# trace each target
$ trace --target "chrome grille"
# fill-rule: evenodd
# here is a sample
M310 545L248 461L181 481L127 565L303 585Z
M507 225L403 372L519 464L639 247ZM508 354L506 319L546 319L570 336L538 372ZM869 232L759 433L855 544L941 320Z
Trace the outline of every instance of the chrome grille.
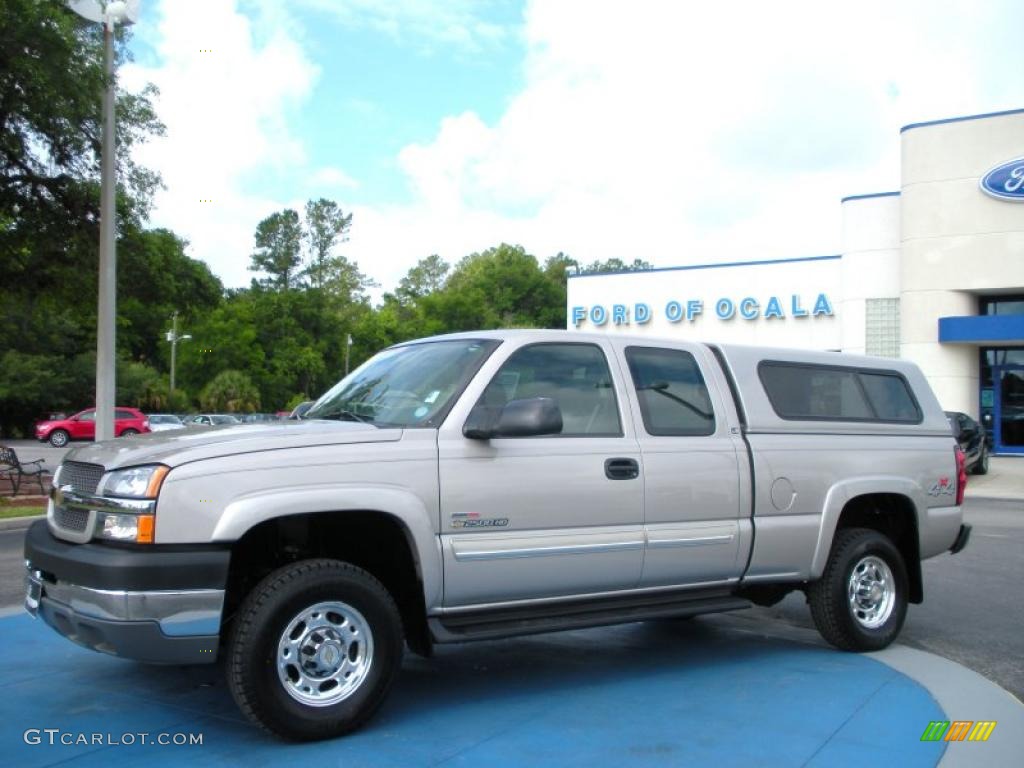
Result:
M79 532L83 532L86 528L90 514L87 510L71 509L56 507L54 510L54 522L59 528L70 531Z
M74 491L81 493L94 494L105 471L102 465L81 462L67 461L61 465L59 479L60 486L70 485Z

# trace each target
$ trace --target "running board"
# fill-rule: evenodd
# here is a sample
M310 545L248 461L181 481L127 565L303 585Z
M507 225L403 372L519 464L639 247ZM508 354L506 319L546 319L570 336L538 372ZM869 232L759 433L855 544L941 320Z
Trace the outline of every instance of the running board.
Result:
M704 591L698 594L691 592L685 596L677 592L670 595L650 595L527 606L499 609L490 609L428 618L429 627L435 643L447 643L491 639L602 626L660 618L679 617L744 609L753 606L749 600L736 597L727 592L710 596Z

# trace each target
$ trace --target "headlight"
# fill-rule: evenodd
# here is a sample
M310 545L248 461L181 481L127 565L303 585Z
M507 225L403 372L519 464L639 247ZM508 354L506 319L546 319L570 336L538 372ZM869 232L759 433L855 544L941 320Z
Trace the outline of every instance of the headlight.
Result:
M154 515L143 515L104 513L100 513L98 533L103 538L120 541L130 541L138 543L152 543L153 539L154 521Z
M162 465L153 465L116 471L107 474L101 486L102 495L133 498L152 499L157 498L162 483L170 468Z

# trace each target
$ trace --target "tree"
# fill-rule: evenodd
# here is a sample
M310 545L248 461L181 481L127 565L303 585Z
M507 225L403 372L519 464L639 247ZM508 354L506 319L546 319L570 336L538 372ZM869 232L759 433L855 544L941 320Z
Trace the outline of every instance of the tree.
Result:
M652 264L639 258L635 258L633 262L628 264L619 258L611 258L603 261L597 260L580 270L584 273L597 273L620 272L643 271L654 269Z
M95 362L91 350L95 349L97 261L100 186L101 104L105 84L101 25L85 22L59 1L0 0L0 343L0 421L5 432L26 431L34 418L54 408L79 409L93 401ZM116 103L119 182L117 192L120 247L127 232L140 227L159 177L132 162L133 148L148 137L164 133L151 103L156 89L147 88L136 94L119 89ZM129 31L119 27L114 51L118 62L126 59ZM41 375L47 377L45 386L37 387ZM118 297L125 301L132 288Z
M242 413L256 411L260 406L259 392L249 377L239 371L231 370L226 370L217 375L202 391L199 398L201 406L206 410L212 411L234 413L238 412Z
M503 245L470 255L460 261L447 280L444 291L434 296L443 297L459 295L462 300L470 299L477 309L470 313L461 312L462 318L480 322L477 327L489 328L506 327L559 327L559 317L564 322L564 301L559 287L542 272L535 257L529 254L521 246ZM450 330L469 330L468 327Z
M449 264L440 258L436 253L418 261L401 280L395 294L399 301L404 303L417 300L427 295L441 290L450 268Z
M98 223L101 132L101 101L105 83L102 26L84 21L62 3L33 0L4 0L0 5L0 159L0 253L8 252L46 242L38 233L52 230L61 233ZM150 136L164 133L151 103L156 91L150 86L136 95L119 89L117 96L118 161L121 181L121 214L137 218L144 214L159 178L132 162L132 147ZM125 60L130 32L119 26L117 33L116 59Z
M205 263L188 257L185 253L186 242L167 229L141 230L129 226L118 247L118 347L133 358L152 364L158 361L169 366L169 347L164 336L170 325L170 317L176 311L180 313L182 324L191 324L197 316L205 314L220 304L223 292L222 284Z
M263 283L282 291L298 286L301 260L301 250L302 230L298 213L291 209L274 213L262 220L257 226L255 237L256 248L251 257L250 271L266 272L270 277Z
M564 285L568 272L580 270L578 262L562 252L559 252L555 255L550 257L545 261L544 268L544 273L551 279L556 282Z
M315 201L311 200L306 203L304 239L308 246L309 258L306 273L314 287L322 289L333 271L331 260L334 246L348 239L347 233L351 226L352 214L345 215L336 202L322 198Z

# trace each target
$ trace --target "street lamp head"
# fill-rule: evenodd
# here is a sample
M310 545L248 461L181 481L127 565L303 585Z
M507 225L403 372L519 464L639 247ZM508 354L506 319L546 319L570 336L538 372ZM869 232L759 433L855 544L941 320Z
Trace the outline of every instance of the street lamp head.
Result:
M112 0L104 5L100 0L67 0L67 4L70 9L87 20L98 23L104 23L112 29L117 24L128 25L138 21L140 0Z
M180 336L180 340L185 341L183 340L188 340L192 339L192 335L187 334Z

